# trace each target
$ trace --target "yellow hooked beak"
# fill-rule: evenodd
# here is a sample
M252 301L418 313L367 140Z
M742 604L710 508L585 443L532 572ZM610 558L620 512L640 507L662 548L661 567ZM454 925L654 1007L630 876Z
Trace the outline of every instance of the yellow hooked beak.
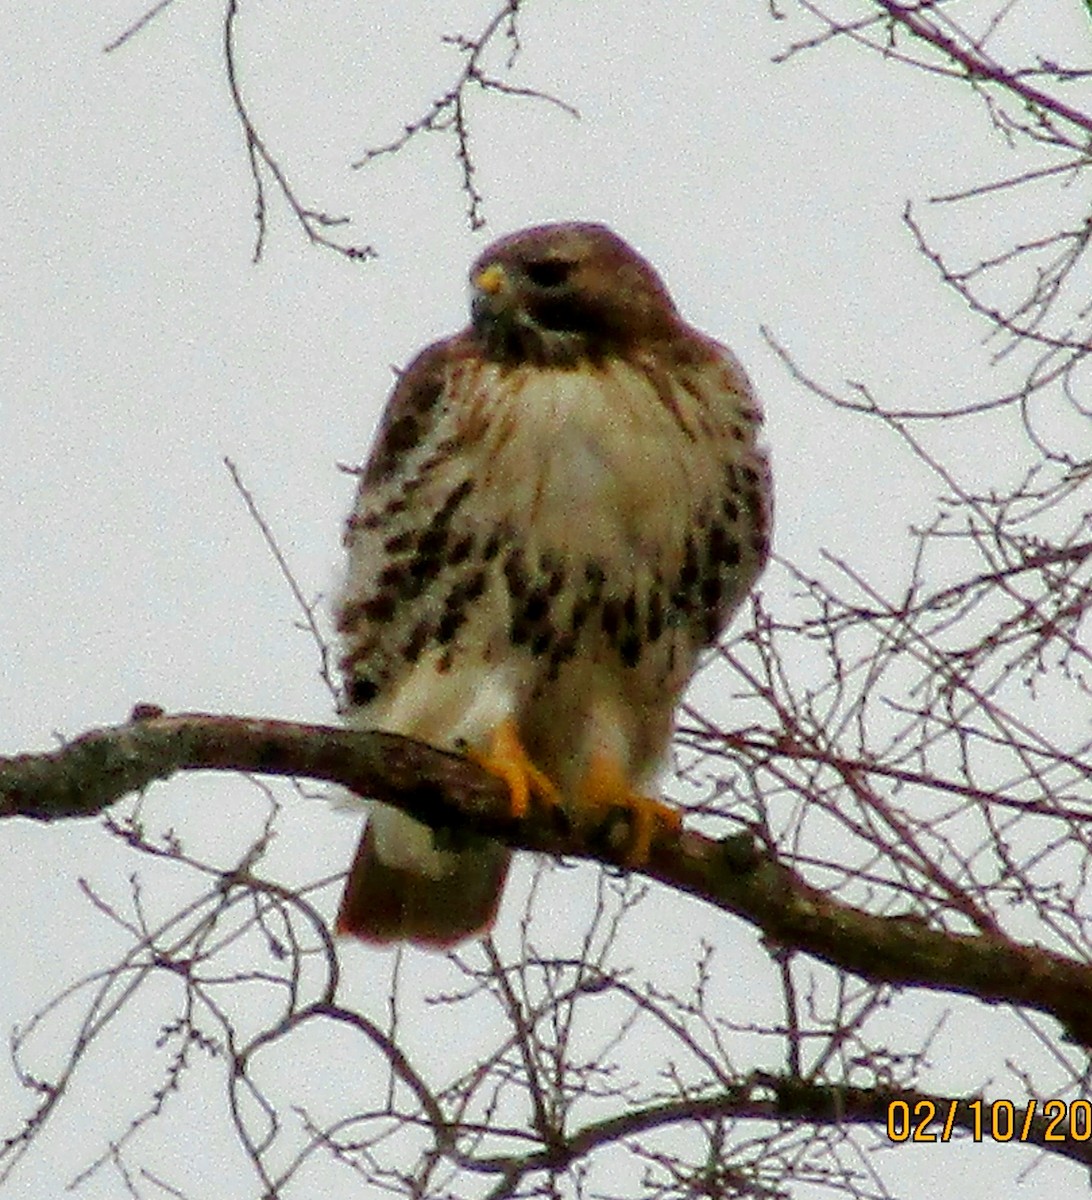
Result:
M498 264L494 263L486 267L478 273L473 282L475 287L481 292L489 296L495 296L503 290L507 283L507 277L503 268Z

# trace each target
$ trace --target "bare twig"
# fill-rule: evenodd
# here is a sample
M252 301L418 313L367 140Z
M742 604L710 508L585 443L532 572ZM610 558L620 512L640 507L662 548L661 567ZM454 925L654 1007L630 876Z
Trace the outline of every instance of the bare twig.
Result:
M464 56L463 65L450 87L430 104L422 115L406 123L401 134L387 143L367 149L351 164L354 169L362 168L380 157L397 153L422 134L453 133L456 141L455 153L462 173L462 188L467 200L467 218L472 229L479 229L485 222L482 213L483 196L474 179L476 169L470 145L471 134L467 106L468 95L472 89L504 96L546 102L578 120L580 114L573 106L558 97L537 89L512 85L486 72L483 62L484 56L498 35L503 34L510 44L506 67L511 69L521 48L516 27L516 19L523 0L504 0L502 7L492 16L480 34L474 37L458 34L445 37L444 41Z
M307 601L268 523L262 515L252 494L243 482L236 465L230 457L225 457L223 461L237 490L242 497L265 542L303 615L305 627L311 636L319 653L319 675L335 702L339 701L340 691L332 676L330 647L315 615L318 601Z

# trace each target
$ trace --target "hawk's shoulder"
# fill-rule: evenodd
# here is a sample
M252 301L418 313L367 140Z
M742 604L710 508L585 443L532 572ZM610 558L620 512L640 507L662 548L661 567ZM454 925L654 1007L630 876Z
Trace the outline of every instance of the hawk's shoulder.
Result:
M451 337L435 342L424 349L401 371L383 412L371 453L362 472L362 486L372 487L394 477L407 456L426 440L443 412L445 394L452 367L457 363L481 356L471 329L467 329Z

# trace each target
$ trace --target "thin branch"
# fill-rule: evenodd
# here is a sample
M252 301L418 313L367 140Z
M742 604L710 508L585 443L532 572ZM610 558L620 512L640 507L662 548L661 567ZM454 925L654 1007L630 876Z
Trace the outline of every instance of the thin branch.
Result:
M305 206L298 198L280 162L270 152L252 120L239 83L235 28L238 15L238 0L228 0L223 27L223 51L227 81L234 108L244 132L247 153L255 189L255 220L257 228L252 261L259 262L263 253L268 220L263 170L268 170L307 237L314 244L334 251L350 260L359 261L377 257L376 250L370 245L358 246L341 244L327 236L323 230L350 223L350 217L334 216Z
M305 597L267 521L262 515L252 494L244 483L236 465L230 457L225 456L223 461L254 522L257 526L265 542L303 615L305 626L314 641L319 653L319 675L336 704L340 697L340 691L332 676L330 647L317 621L315 614L317 600L309 602Z
M926 42L962 67L972 80L986 80L1002 87L1029 105L1051 113L1092 135L1092 116L1068 105L1056 97L1029 84L1017 74L997 63L977 47L967 48L954 37L946 33L924 13L925 5L908 6L893 0L872 0L876 5L883 10L896 22L915 36Z
M511 70L521 48L516 25L521 0L506 0L476 38L460 34L445 36L443 41L464 55L463 65L451 86L431 103L422 115L404 125L402 133L387 143L367 149L351 165L353 169L363 168L377 158L398 153L421 134L453 132L456 140L455 154L462 174L461 188L467 199L467 218L472 229L479 229L485 222L482 214L483 196L474 180L476 169L470 143L470 130L466 107L468 90L472 87L514 98L538 100L553 106L575 119L581 116L575 107L556 96L538 89L510 84L487 73L483 66L483 56L502 29L510 44L506 67Z
M224 69L233 107L244 133L247 157L254 187L256 232L252 257L255 263L263 256L268 225L268 208L266 198L266 171L274 181L300 226L313 244L329 249L353 261L360 261L376 257L376 250L370 245L358 246L339 243L327 235L326 230L349 224L351 219L346 216L333 216L305 205L299 198L286 172L259 132L244 98L239 78L236 26L239 10L239 0L227 0L223 21L222 34ZM169 7L174 0L160 0L103 47L105 52L110 53L123 47Z
M113 39L103 47L104 53L109 53L118 49L139 33L158 16L174 3L174 0L160 0L150 8Z
M601 1147L656 1129L711 1119L745 1119L843 1125L874 1124L902 1139L902 1106L906 1107L910 1137L917 1126L924 1142L947 1143L956 1129L973 1136L976 1141L992 1137L998 1110L980 1097L948 1097L902 1088L862 1088L806 1082L794 1075L780 1076L757 1071L740 1084L708 1097L667 1101L589 1123L557 1145L534 1155L479 1160L480 1165L520 1176L533 1170L565 1166ZM1059 1124L1038 1111L1038 1102L1030 1101L1022 1107L1002 1102L1005 1122L1009 1108L1014 1109L1015 1134L1000 1122L998 1140L1037 1145L1083 1164L1092 1163L1092 1143L1057 1135Z

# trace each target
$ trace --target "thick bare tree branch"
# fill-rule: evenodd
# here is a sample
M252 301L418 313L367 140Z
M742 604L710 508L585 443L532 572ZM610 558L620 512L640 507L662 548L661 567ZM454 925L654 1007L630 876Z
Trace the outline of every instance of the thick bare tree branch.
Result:
M555 810L536 807L525 819L512 817L505 784L466 759L400 736L264 719L204 714L163 715L146 707L127 725L91 731L55 751L0 760L0 816L18 815L43 820L93 816L120 797L180 771L212 769L301 777L335 782L395 806L434 827L463 829L498 838L516 848L622 865L627 830L612 819L574 823ZM1017 1004L1058 1018L1073 1039L1092 1046L1092 967L1041 947L1020 944L1000 934L958 934L931 929L920 917L880 917L851 906L810 885L744 834L714 839L690 830L658 829L642 874L748 920L770 938L872 981L974 995L986 1002Z

